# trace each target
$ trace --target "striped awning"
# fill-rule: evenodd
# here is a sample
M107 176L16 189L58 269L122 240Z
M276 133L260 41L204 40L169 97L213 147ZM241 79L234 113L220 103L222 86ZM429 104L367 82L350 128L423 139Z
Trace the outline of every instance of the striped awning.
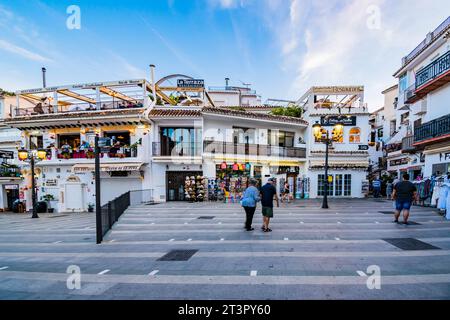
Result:
M131 172L132 171L139 171L143 165L143 163L115 163L113 164L101 164L100 167L101 172L108 172L127 171ZM95 170L95 165L93 164L77 164L72 167L72 172L75 173L79 173L94 172Z

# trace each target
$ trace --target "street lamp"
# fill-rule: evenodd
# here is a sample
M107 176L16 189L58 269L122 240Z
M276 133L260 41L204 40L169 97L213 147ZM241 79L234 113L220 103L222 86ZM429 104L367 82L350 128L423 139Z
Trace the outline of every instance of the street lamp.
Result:
M32 192L32 218L39 218L37 213L36 202L36 196L35 175L34 169L35 165L34 163L45 159L47 155L46 150L42 149L35 150L29 151L24 149L20 149L18 153L19 160L29 162L31 167Z
M330 147L334 141L338 141L340 133L343 133L344 124L340 118L333 127L333 132L337 134L331 136L331 138L328 130L322 128L321 124L317 120L313 127L313 134L316 140L316 141L320 142L325 143L326 147L325 158L325 169L324 194L322 206L323 209L329 209L328 202L328 192L329 186L330 180L329 182L328 171L329 145ZM325 136L323 133L324 129L326 132Z

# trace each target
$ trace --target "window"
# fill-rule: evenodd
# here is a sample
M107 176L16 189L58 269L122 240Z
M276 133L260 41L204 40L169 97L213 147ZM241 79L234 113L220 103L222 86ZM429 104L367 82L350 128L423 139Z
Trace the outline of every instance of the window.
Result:
M322 128L321 131L320 137L319 138L318 138L314 136L315 142L317 143L321 142L320 138L321 136L322 138L322 139L327 136L327 132L326 129Z
M391 122L390 120L390 136L392 137L396 131L396 120L392 120Z
M325 192L325 175L323 174L319 174L318 177L318 196L324 196ZM328 194L329 196L333 196L334 182L334 178L332 182L328 184ZM329 176L333 177L332 175Z
M352 178L351 174L345 174L344 177L344 196L351 196L351 178Z
M122 145L120 146L129 146L131 143L130 132L128 131L118 131L114 132L104 132L104 137L111 138L111 143L114 144L117 142L118 142Z
M344 128L339 129L339 131L337 128L333 128L332 132L333 140L334 142L339 143L343 143L344 141Z
M66 145L73 149L80 147L80 134L62 134L58 135L58 147L61 148Z
M43 148L43 137L41 136L31 135L29 138L29 146L31 150L35 150L38 149Z
M408 87L407 76L406 72L405 74L400 77L399 82L399 89L400 93L404 92Z
M414 121L414 130L415 130L422 125L422 119L416 119L418 120Z
M361 132L360 128L354 127L356 128L351 128L349 132L349 142L352 143L360 143L361 141L360 137L361 133Z
M343 175L341 174L337 174L335 177L336 192L335 193L336 196L342 196L343 190L342 191L343 181Z
M161 149L160 151L162 156L191 156L198 155L201 149L202 133L201 129L189 128L177 128L169 127L167 128L160 128L160 137Z
M408 121L409 116L409 112L407 112L401 115L401 124L403 124L407 121Z
M269 145L273 146L286 147L293 147L294 145L294 139L295 133L282 131L269 130L268 134L269 136Z
M383 138L383 132L384 134L383 129L384 128L379 128L378 131L377 136L378 134L378 138Z

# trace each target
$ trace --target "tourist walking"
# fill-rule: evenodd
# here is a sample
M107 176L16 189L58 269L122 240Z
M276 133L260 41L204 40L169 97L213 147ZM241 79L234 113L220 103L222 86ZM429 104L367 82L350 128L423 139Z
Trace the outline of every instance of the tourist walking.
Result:
M288 182L286 182L285 181L284 188L281 200L283 203L286 199L289 204L290 200L290 186Z
M403 210L403 214L404 224L408 224L408 220L410 212L410 209L414 201L417 197L417 188L413 183L409 181L409 176L406 172L403 176L403 181L397 183L394 187L393 195L392 195L395 202L396 209L395 214L395 223L399 223L399 216Z
M255 180L251 179L249 182L249 187L245 191L241 203L245 211L246 215L245 229L248 231L253 231L252 224L253 218L256 208L257 204L260 200L259 191L256 187L257 183Z
M389 179L386 186L386 195L388 200L391 200L392 198L393 188L393 186L394 188L393 183L391 179Z
M376 178L372 183L374 195L375 198L378 198L380 196L381 188L381 182L379 178Z
M269 228L270 220L273 216L273 200L275 199L277 203L277 207L279 207L279 200L276 189L274 185L274 179L270 178L266 184L261 188L261 201L262 207L263 223L262 230L265 232L269 232L273 231Z

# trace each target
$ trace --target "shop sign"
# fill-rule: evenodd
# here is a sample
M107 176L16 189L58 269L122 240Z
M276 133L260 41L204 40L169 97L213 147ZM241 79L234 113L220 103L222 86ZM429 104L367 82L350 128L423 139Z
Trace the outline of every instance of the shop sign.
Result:
M331 116L322 116L321 119L321 125L324 126L333 126L337 124L338 122L342 122L344 125L345 126L355 126L356 124L356 116L347 117Z
M403 158L401 159L391 160L390 162L390 166L396 166L408 164L408 158Z
M14 159L14 152L10 151L2 150L0 150L0 158L7 159Z
M57 179L47 179L46 182L45 186L48 187L56 187L57 185Z
M358 148L360 151L365 151L369 150L369 146L367 145L359 145Z
M200 79L178 79L177 83L177 87L180 88L204 88L204 80Z

